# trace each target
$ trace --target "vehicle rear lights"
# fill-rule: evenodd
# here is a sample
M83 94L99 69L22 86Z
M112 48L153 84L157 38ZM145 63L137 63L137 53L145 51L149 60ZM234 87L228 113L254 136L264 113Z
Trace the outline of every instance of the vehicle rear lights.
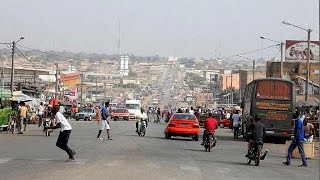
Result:
M199 124L193 124L193 128L199 128Z
M171 127L175 127L177 125L173 123L171 123L167 126Z

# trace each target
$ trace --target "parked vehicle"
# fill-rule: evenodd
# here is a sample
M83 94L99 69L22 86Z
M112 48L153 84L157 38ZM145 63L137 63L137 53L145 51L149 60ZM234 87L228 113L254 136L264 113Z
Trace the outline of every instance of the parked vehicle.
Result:
M116 121L120 119L122 119L128 121L129 119L129 111L126 109L120 108L118 109L112 109L111 116L111 120L112 118L115 122Z
M251 164L251 161L254 161L255 162L255 166L259 166L260 160L264 160L268 152L268 150L266 150L264 154L261 157L261 153L263 145L263 140L264 139L260 138L256 140L252 146L252 147L249 151L249 153L247 157L247 163L250 164Z
M191 137L193 140L198 141L198 135L200 130L199 127L199 122L195 115L186 113L176 113L172 115L169 121L166 126L165 132L165 138L167 139L171 139L172 136L178 136L187 137Z
M78 113L77 112L75 116L76 120L77 121L81 120L88 121L86 120L90 121L94 118L96 118L96 113L94 109L88 108L82 108Z
M215 138L213 133L208 133L206 137L204 142L204 146L206 151L211 152L211 149L216 146L216 142L217 138Z
M293 130L292 128L293 122L292 120L295 107L295 99L294 82L275 78L264 78L255 80L248 84L245 89L244 96L241 106L243 108L242 115L242 133L245 139L248 133L249 126L253 121L252 117L258 115L261 121L265 125L266 129L266 136L283 139L284 138L290 139L293 134Z

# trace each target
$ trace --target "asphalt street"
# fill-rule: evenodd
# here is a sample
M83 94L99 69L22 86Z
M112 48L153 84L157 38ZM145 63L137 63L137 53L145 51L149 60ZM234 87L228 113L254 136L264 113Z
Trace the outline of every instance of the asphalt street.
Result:
M200 142L192 141L186 138L178 138L171 140L164 139L163 131L166 125L150 123L145 137L139 137L135 132L134 121L123 121L111 122L113 141L95 139L99 128L97 122L76 122L72 120L73 130L70 139L70 146L77 151L76 162L64 162L67 158L66 153L55 146L58 130L50 137L46 137L39 127L30 124L29 131L21 135L0 133L0 179L123 179L235 179L239 180L244 179L314 179L319 179L319 157L308 161L309 167L298 167L302 162L298 159L294 159L290 167L283 166L281 162L285 160L285 145L271 144L265 144L265 148L271 149L267 159L261 162L260 166L247 165L245 156L246 150L246 141L232 139L232 132L228 129L218 129L216 133L218 137L217 147L211 152L205 152Z

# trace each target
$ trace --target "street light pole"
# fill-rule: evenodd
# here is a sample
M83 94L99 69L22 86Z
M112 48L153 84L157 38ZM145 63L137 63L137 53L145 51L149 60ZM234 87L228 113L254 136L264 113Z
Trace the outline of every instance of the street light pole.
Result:
M14 62L15 48L16 43L14 40L12 43L12 59L11 74L11 94L13 97L14 87Z
M261 39L265 39L276 43L279 43L281 51L281 58L280 62L281 60L280 65L280 77L282 80L283 76L283 63L284 59L283 52L284 48L282 47L284 47L284 43L282 42L275 41L264 36L260 36Z
M307 56L307 69L306 82L306 86L305 91L306 89L305 96L305 102L307 102L308 98L308 88L309 84L310 68L310 41L311 29L308 29L308 41L307 52L308 50L307 54L308 58Z
M255 80L255 60L253 60L253 80Z
M308 43L307 52L308 50L307 55L307 69L306 78L305 95L305 102L307 102L308 98L308 88L309 84L310 68L310 37L312 30L310 29L306 29L296 25L289 23L285 21L283 21L282 24L283 24L295 27L305 31L307 31L308 35Z

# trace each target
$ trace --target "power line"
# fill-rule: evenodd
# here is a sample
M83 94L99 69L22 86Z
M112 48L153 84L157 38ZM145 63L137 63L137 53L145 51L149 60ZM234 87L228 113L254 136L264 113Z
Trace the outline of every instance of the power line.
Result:
M37 65L33 62L22 53L20 49L16 47L16 48L21 55L28 61L34 65Z
M22 47L26 49L31 50L42 53L49 55L50 55L54 56L68 59L71 59L82 60L78 58L64 56L52 53L51 53L44 51L40 50L25 46L21 45L16 45Z
M248 54L264 50L264 49L268 49L279 45L279 43L274 45L273 45L263 48L257 49L250 51L246 52L233 55L222 57L221 57L217 59L224 59L234 57Z

